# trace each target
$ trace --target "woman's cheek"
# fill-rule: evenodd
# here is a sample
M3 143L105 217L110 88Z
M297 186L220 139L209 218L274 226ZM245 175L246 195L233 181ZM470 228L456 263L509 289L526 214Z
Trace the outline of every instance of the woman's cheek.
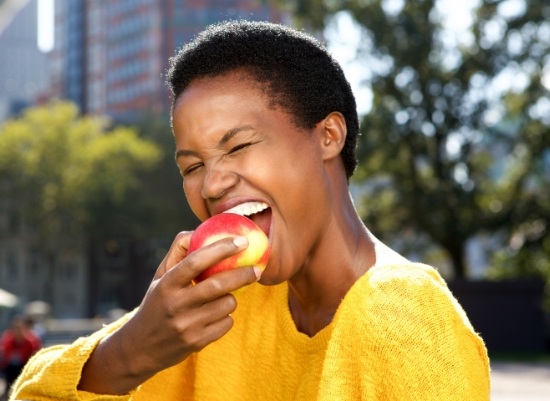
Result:
M194 214L202 221L208 218L209 216L204 200L201 195L201 189L199 184L192 179L185 181L184 179L183 187L185 196L190 207Z

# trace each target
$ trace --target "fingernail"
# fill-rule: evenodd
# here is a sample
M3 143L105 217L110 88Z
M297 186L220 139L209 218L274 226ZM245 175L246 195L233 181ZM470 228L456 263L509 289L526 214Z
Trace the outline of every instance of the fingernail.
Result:
M263 270L258 267L254 266L253 269L256 276L256 279L259 280L262 274Z
M247 246L248 245L248 241L246 237L240 236L239 237L235 237L233 240L234 245L239 248L243 248Z

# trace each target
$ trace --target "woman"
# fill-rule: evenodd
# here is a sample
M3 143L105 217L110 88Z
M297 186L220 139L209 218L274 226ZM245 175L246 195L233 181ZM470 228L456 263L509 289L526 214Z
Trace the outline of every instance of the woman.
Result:
M227 238L187 255L191 232L180 232L159 268L141 305L132 313L90 337L40 352L28 365L15 389L15 398L39 399L124 400L489 400L489 373L486 347L434 268L409 262L376 239L357 215L347 185L356 165L354 153L359 130L354 97L340 67L314 38L280 25L240 21L211 26L172 58L168 81L173 93L172 122L176 148L176 161L183 178L183 188L192 210L202 220L226 211L248 215L269 235L272 255L264 272L252 267L223 272L193 286L192 279L209 266L247 247L245 238Z

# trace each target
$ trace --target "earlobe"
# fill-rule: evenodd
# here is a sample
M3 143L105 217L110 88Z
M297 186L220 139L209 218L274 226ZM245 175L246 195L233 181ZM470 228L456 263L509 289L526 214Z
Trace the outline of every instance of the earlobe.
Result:
M341 151L344 146L347 134L347 129L345 119L341 113L337 112L332 112L321 122L322 134L322 138L323 158L326 160L339 156Z

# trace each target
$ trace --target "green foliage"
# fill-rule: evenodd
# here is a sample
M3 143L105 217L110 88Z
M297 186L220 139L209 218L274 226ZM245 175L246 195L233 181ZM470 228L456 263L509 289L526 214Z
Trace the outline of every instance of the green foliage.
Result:
M507 12L505 1L481 0L472 13L472 22L467 30L456 36L446 28L440 2L432 0L405 1L359 0L309 0L285 3L305 26L321 27L330 21L332 12L348 12L361 27L363 34L360 56L373 93L373 109L363 119L359 150L360 165L353 184L365 192L359 206L365 221L383 239L404 249L435 246L446 251L457 277L467 276L467 268L464 256L466 242L475 236L497 234L502 240L493 268L519 272L528 269L547 275L550 250L543 240L548 229L550 210L550 109L548 85L550 66L550 4L545 0L522 1L514 12ZM518 237L532 238L516 248ZM316 5L323 14L309 12ZM432 244L417 240L427 236Z
M80 115L75 105L68 102L55 102L44 106L27 109L20 117L6 122L0 129L0 196L3 207L12 207L9 211L13 234L24 237L28 251L38 255L45 277L54 277L63 270L63 255L71 254L86 258L86 270L89 316L94 316L113 303L128 309L135 307L139 302L150 281L153 270L163 257L177 232L195 228L198 222L187 205L182 186L182 180L174 160L174 142L168 120L154 115L147 115L133 127L114 124L105 118ZM54 279L41 282L43 297L51 302L55 300ZM23 228L16 232L15 226Z
M80 116L75 105L67 102L56 102L49 105L27 109L20 118L7 121L0 129L0 179L3 184L3 192L17 203L20 214L24 216L26 225L34 227L43 249L52 252L62 243L71 240L75 234L82 235L86 230L99 231L102 220L97 218L96 212L99 207L116 210L127 204L127 195L139 186L139 172L150 169L159 162L160 151L153 143L140 139L136 131L123 127L109 127L106 119L95 117Z

